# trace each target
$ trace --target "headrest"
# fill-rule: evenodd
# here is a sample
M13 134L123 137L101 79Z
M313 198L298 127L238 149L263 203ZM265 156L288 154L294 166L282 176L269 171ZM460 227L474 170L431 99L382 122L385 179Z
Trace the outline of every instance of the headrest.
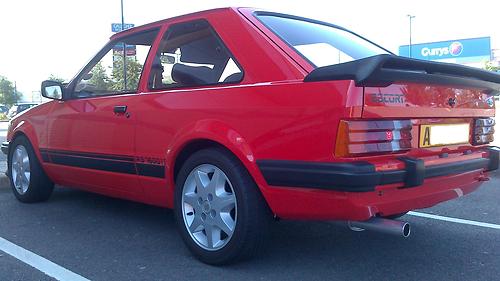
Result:
M200 85L213 84L217 82L214 76L214 72L211 68L203 66L190 66L179 63L175 63L172 69L172 79L176 82L183 85L194 85L192 86Z

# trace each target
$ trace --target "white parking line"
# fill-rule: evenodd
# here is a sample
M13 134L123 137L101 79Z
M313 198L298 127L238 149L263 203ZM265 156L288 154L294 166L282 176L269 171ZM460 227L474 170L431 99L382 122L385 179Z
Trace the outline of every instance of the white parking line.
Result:
M500 230L500 225L488 223L480 222L469 220L455 218L436 215L410 211L412 212L408 212L408 215L439 220L457 223L471 225L488 228L496 229Z
M61 281L91 281L85 278L62 267L50 261L27 250L0 237L0 250L25 263L35 268L49 276Z

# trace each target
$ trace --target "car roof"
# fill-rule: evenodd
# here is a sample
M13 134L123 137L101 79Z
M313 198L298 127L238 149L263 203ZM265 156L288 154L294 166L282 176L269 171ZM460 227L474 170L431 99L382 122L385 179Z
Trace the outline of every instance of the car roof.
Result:
M187 20L205 16L210 15L228 13L232 13L237 14L242 16L239 12L240 9L244 9L253 12L257 12L262 14L266 14L286 17L289 18L303 20L311 22L325 25L329 26L346 31L355 35L383 49L392 55L393 53L387 49L360 35L350 30L338 25L327 22L317 20L293 15L285 14L277 12L255 8L243 7L225 7L223 8L219 8L201 11L177 16L161 20L136 27L135 27L116 33L109 38L112 40L123 37L133 34L137 32L149 30L153 28L158 28L162 25L171 21L177 21L181 20L185 18Z
M116 33L110 37L110 41L111 40L129 35L139 31L142 31L161 26L162 25L171 21L177 20L181 20L184 18L188 19L190 18L204 16L212 14L225 13L237 13L238 7L225 7L223 8L218 8L207 10L186 14L165 19L135 27Z

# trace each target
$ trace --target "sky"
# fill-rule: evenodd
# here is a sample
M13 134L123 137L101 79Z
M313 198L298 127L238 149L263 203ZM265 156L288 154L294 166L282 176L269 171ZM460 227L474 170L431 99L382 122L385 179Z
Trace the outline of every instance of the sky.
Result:
M363 1L359 0L337 1L325 1L309 0L305 1L259 0L250 1L246 0L223 1L219 0L188 0L182 1L154 0L123 0L125 22L140 25L159 20L192 12L214 8L231 6L254 7L327 21L347 28L383 46L397 54L399 45L409 44L409 23L408 14L415 16L412 23L412 43L418 43L490 36L492 48L500 49L500 0L453 1L421 0L417 1L393 0ZM47 79L51 74L69 80L102 48L112 34L111 23L121 22L120 9L120 0L87 0L83 1L69 0L0 0L0 75L16 82L19 91L24 93L25 99L29 100L33 91L39 91L41 82Z

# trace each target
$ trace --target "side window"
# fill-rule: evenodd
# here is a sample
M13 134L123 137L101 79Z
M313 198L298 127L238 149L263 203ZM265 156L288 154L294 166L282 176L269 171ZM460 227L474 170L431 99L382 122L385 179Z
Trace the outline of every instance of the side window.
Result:
M161 41L157 52L154 59L149 79L149 89L161 89L173 87L182 87L208 85L223 83L235 83L241 81L243 77L243 72L208 22L204 20L199 20L191 22L183 23L174 25L167 30Z
M73 96L76 97L89 97L118 94L136 92L137 90L143 67L150 49L158 32L156 29L152 31L142 32L125 38L117 42L113 42L105 47L97 56L92 65L86 67L84 75L80 77L75 86Z

